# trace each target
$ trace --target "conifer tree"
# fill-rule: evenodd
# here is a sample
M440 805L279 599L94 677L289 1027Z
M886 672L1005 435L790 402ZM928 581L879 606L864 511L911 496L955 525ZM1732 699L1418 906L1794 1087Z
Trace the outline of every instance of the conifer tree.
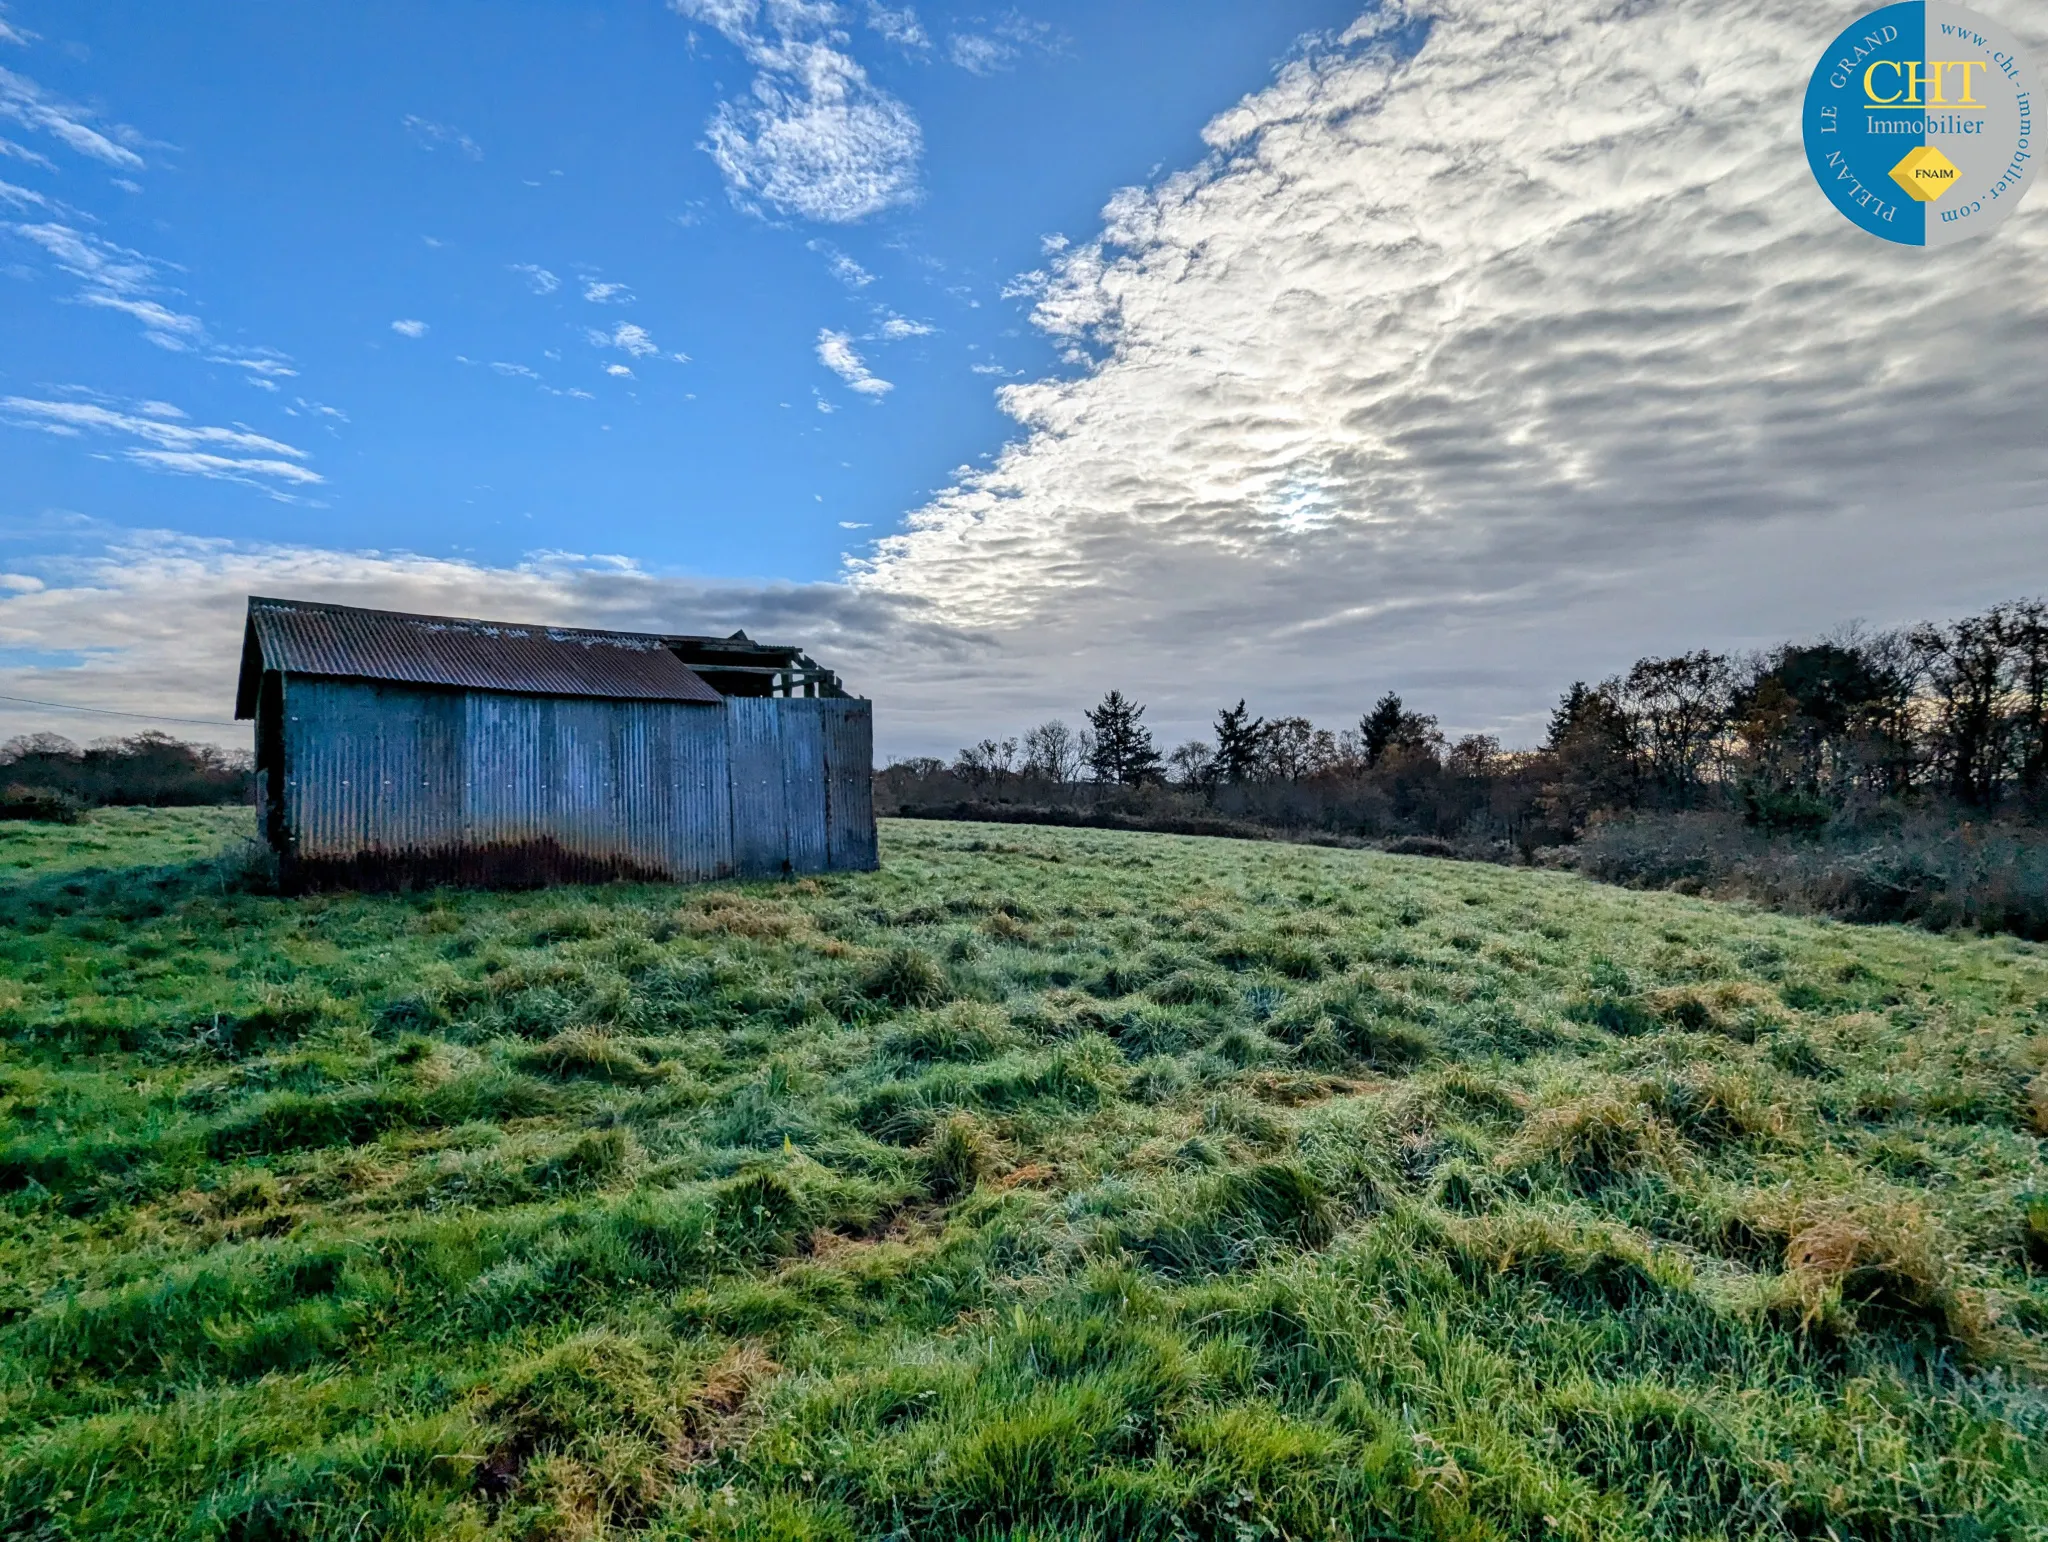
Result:
M1140 722L1146 709L1112 689L1098 707L1085 713L1094 739L1089 755L1089 766L1098 780L1131 787L1159 779L1162 765L1150 731Z

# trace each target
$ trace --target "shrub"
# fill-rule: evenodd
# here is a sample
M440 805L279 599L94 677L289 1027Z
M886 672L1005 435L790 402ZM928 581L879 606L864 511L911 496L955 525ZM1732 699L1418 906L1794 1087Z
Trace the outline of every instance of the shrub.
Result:
M0 778L40 792L58 795L80 805L218 805L253 801L249 756L209 745L187 744L153 730L122 740L105 741L82 748L57 735L38 735L0 745Z
M80 819L84 806L80 801L66 793L52 789L32 787L16 783L7 785L0 793L0 820L27 821L66 824L74 824Z
M1428 857L1444 859L1453 858L1458 855L1457 848L1450 842L1436 837L1424 836L1403 836L1387 842L1382 848L1387 853L1395 855Z
M2016 825L1968 825L1935 812L1869 826L1839 821L1811 841L1773 840L1729 813L1633 814L1596 823L1561 860L1592 876L1636 887L1689 886L1700 892L1864 923L1907 922L1939 930L1958 927L2011 932L2037 940L2048 938L2048 832Z

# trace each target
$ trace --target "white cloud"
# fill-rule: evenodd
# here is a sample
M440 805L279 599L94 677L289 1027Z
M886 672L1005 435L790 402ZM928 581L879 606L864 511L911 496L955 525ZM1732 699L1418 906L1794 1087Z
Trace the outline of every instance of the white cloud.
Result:
M631 302L636 298L630 287L622 283L602 282L587 278L584 282L583 297L587 302L600 304L613 303L623 304Z
M587 329L586 335L593 346L616 348L636 358L651 357L661 352L645 328L631 322L619 322L609 332L598 329Z
M518 378L539 381L542 377L530 367L514 362L494 361L490 366L493 371L509 378Z
M422 320L414 319L400 319L390 322L391 330L400 335L410 339L422 338L429 330L428 324Z
M875 377L852 345L852 337L847 333L824 329L820 332L816 348L819 362L838 376L855 392L878 399L894 389L892 383Z
M308 458L303 450L240 426L230 428L189 424L186 413L165 402L141 402L123 410L100 401L43 399L10 396L0 399L0 420L68 438L105 435L132 441L121 453L130 461L157 469L244 483L279 497L278 487L320 484L324 479L302 463Z
M635 378L633 370L624 364L614 363L605 366L605 374L617 378Z
M1072 661L1107 657L1176 732L1251 689L1273 709L1343 717L1390 685L1456 724L1532 737L1556 689L1660 649L1759 644L1863 615L1877 623L1943 614L2048 584L2048 545L2020 533L2048 502L2048 395L2037 357L2048 328L2048 204L2039 199L1951 260L1878 244L1839 219L1812 184L1798 140L1800 88L1840 15L1810 0L1391 0L1209 125L1212 161L1110 200L1101 236L1057 253L1033 313L1041 330L1074 351L1078 372L1000 391L1020 429L991 466L963 472L852 575L982 636L1011 671L980 710L1037 712L1109 685ZM1408 60L1389 41L1427 22L1427 44ZM2047 13L2021 24L2038 51Z
M911 5L893 8L874 0L869 0L866 15L868 26L888 40L908 49L922 50L930 48L930 38Z
M854 259L828 242L813 240L807 243L808 249L824 257L833 278L851 289L862 289L873 282L873 275Z
M835 6L796 0L671 0L672 7L688 19L711 25L740 48L757 72L747 97L722 103L708 125L705 147L726 178L729 193L743 209L766 208L825 223L850 223L916 199L922 136L917 120L901 102L869 81L862 67L839 47Z
M1011 69L1027 48L1050 53L1056 48L1052 26L1011 12L996 20L987 32L962 32L949 36L947 54L953 64L976 75L986 75Z
M948 58L957 66L977 75L986 75L1012 67L1018 52L1014 45L1002 40L979 34L956 34L949 39Z
M402 125L421 148L431 151L452 147L471 161L483 160L483 150L471 137L455 128L414 115L408 114L401 120Z
M49 135L76 153L125 170L140 170L146 165L141 156L121 141L138 137L122 126L94 127L92 114L45 93L34 81L0 68L0 116Z
M17 159L46 170L56 170L55 163L46 156L14 141L0 137L0 157Z
M555 274L543 267L533 264L511 264L510 270L524 275L532 292L541 295L553 293L559 288L560 281Z
M79 303L124 313L141 322L149 341L178 352L204 336L204 326L197 317L174 311L155 301L135 299L117 294L88 289L78 296Z
M891 314L883 321L879 333L885 340L898 341L916 337L933 335L936 329L930 324Z
M49 201L44 195L0 180L0 200L22 208L48 208ZM0 147L4 147L4 142L0 142Z
M176 352L205 343L206 329L197 316L176 311L149 296L162 291L161 265L141 253L115 245L64 223L52 221L35 224L15 224L4 227L42 249L59 269L83 281L84 286L75 297L77 303L124 313L141 322L150 341Z
M243 370L253 377L260 377L266 380L296 377L298 373L288 355L267 348L250 348L232 352L224 350L207 355L209 362Z

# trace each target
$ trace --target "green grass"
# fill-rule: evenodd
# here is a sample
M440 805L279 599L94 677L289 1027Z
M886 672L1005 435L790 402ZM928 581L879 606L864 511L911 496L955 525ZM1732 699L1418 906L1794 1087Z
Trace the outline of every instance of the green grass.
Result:
M35 1538L689 1538L2048 1537L2048 953L2021 942L1838 926L1538 873L1304 847L979 825L886 824L883 872L785 884L283 899L245 891L235 860L209 861L245 814L103 813L74 830L4 832L6 859L31 863L0 890L0 1532Z
M85 868L181 863L213 854L228 840L241 838L253 831L253 812L245 806L160 809L112 808L86 810L76 825L0 820L0 880Z

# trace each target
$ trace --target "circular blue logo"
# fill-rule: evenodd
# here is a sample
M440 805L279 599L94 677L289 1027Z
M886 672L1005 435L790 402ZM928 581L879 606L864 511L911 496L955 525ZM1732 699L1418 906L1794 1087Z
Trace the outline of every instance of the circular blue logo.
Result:
M2037 156L2039 84L2017 41L1996 23L1946 0L1908 0L1870 12L1836 39L1815 69L1806 94L1802 129L1810 166L1823 191L1844 216L1873 235L1905 245L1941 246L1987 234L2012 213L2032 181Z

